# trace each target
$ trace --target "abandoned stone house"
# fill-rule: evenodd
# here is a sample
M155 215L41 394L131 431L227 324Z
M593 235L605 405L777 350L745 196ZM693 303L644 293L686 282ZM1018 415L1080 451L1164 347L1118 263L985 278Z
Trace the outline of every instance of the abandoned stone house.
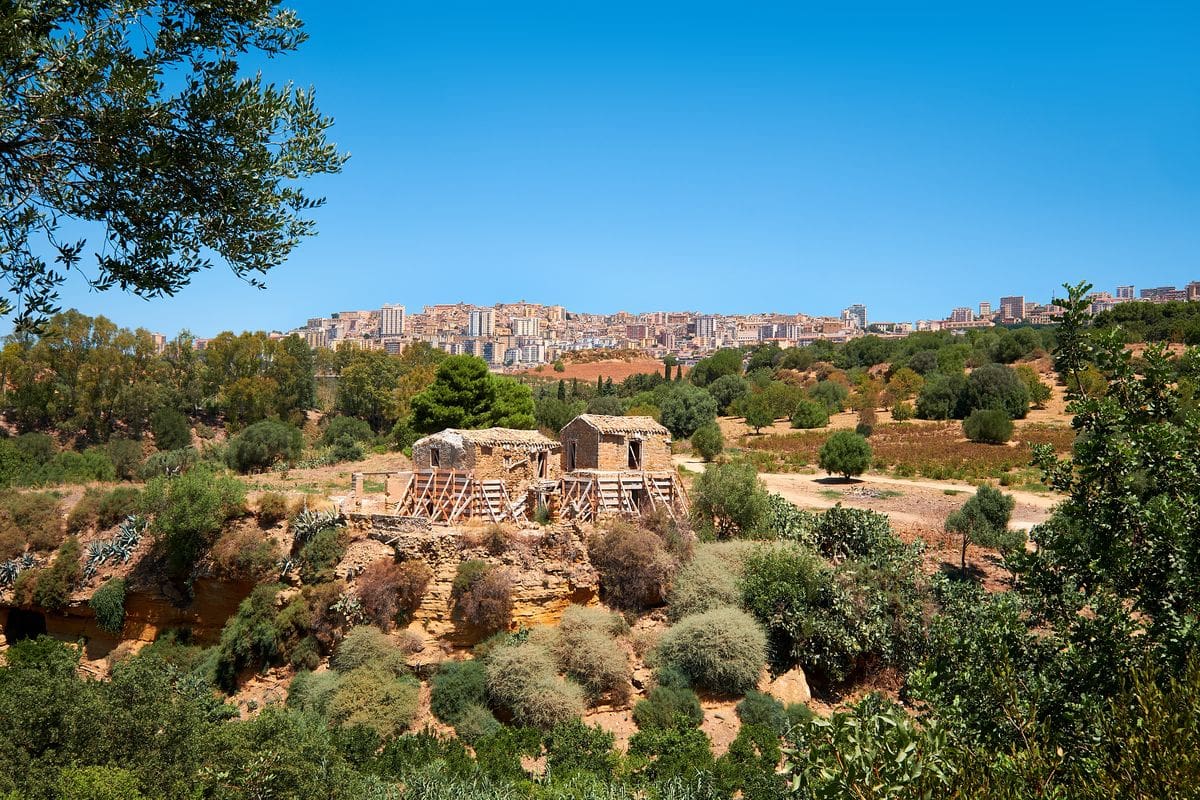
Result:
M424 437L413 444L412 455L415 469L419 471L439 469L472 472L478 479L498 479L506 481L510 487L527 484L535 480L555 480L560 472L560 443L536 431L498 428L476 430L449 429Z
M607 514L637 516L661 510L674 517L686 512L686 496L673 468L670 432L650 417L632 417L583 414L571 421L561 430L563 473L559 495L558 515L570 519L593 520Z
M582 414L563 427L560 436L562 447L562 468L565 473L583 470L628 471L673 471L670 432L651 417Z
M467 518L520 521L555 491L560 470L560 443L536 431L495 428L478 430L449 429L425 437L414 443L412 452L414 468L397 505L397 513L449 522Z

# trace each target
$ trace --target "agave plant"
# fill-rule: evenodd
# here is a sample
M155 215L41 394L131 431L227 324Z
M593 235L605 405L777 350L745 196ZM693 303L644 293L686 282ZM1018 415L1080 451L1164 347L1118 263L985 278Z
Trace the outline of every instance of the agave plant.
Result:
M332 511L315 512L305 508L291 521L291 528L295 539L298 545L302 546L322 530L336 525L340 518L339 513Z
M31 553L24 553L20 557L2 562L0 562L0 587L6 587L14 583L21 572L36 565L36 561Z
M140 516L130 515L119 525L117 533L111 539L93 541L88 548L84 569L84 578L90 578L95 575L100 566L106 563L128 563L148 527L148 522Z

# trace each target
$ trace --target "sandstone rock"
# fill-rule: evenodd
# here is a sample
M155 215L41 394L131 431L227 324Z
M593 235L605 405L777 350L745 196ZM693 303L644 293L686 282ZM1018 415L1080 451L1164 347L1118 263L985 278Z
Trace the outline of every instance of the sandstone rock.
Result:
M767 682L762 691L771 695L786 705L794 703L807 703L811 698L811 693L803 670L798 666L787 672L781 674L771 681Z

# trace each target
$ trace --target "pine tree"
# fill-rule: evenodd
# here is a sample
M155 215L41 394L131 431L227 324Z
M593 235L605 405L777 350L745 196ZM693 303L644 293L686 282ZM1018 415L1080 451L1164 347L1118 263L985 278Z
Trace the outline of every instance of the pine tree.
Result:
M561 401L565 401L567 396L566 389L566 385L564 380L560 379L558 382L557 391L557 399Z

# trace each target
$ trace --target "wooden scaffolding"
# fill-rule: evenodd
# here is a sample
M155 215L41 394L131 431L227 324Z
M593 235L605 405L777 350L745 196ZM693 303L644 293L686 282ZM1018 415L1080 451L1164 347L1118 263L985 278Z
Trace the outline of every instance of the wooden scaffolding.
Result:
M462 519L475 517L495 522L507 521L518 522L527 516L527 497L523 495L516 498L511 498L503 479L477 480L471 472L434 469L414 471L413 477L395 510L396 515L426 518L434 521L451 523Z
M687 496L674 472L580 470L564 475L561 480L559 515L563 518L594 521L603 515L639 516L663 507L673 520L687 513Z

